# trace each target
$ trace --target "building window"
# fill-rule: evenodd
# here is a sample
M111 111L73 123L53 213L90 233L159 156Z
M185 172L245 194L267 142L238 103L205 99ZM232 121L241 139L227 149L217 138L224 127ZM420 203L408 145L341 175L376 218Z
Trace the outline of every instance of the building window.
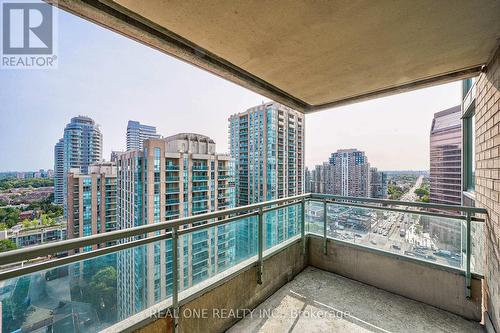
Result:
M474 192L475 182L475 100L476 94L475 83L475 79L473 78L462 81L462 107L463 113L462 117L463 125L462 141L463 145L463 191L470 193Z
M475 182L475 117L474 110L472 110L471 114L464 115L463 120L464 132L463 130L464 146L464 168L463 172L464 182L464 190L470 192L474 192Z

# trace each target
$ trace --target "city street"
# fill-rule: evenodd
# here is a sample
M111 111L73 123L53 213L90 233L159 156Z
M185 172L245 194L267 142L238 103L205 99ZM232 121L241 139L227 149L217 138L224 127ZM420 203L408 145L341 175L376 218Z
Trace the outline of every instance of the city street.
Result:
M365 246L378 248L383 250L442 264L457 267L461 265L460 249L454 252L439 250L429 233L423 231L421 223L421 215L416 214L387 211L376 209L358 208L336 205L329 205L327 213L328 218L327 233L331 236L346 241L361 244ZM410 190L401 197L402 201L416 201L417 195L413 192L422 185L423 176L419 176ZM361 224L368 227L360 227ZM315 209L322 207L318 205Z

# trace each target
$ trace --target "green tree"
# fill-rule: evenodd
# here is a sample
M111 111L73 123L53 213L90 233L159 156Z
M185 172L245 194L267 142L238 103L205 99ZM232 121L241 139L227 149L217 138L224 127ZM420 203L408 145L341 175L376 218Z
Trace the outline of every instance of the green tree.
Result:
M398 200L402 197L403 193L403 192L402 188L393 184L391 184L388 186L388 190L389 198L393 200Z
M91 302L97 311L98 314L101 319L107 321L116 321L117 287L117 276L116 269L112 267L107 267L98 271L92 278L88 286L87 294Z
M9 332L17 331L22 325L28 313L29 302L27 301L27 297L29 289L30 283L30 277L25 277L20 278L17 283L15 288L10 298L4 298L2 301L2 331Z
M32 223L29 219L25 219L21 222L22 228L26 229L31 228L32 224Z
M11 240L7 239L3 240L0 240L0 252L4 252L17 249L17 247L15 243Z
M4 223L6 224L8 228L10 228L17 224L19 220L19 216L20 210L16 208L8 207L0 207L0 223Z
M50 217L46 214L42 214L41 217L41 222L42 226L51 226L55 224L55 221Z
M13 188L32 188L47 187L54 186L54 179L39 178L25 179L19 179L9 178L0 180L0 190L7 190Z
M421 198L425 195L429 195L429 191L426 189L422 187L415 189L414 193L417 194L418 197Z

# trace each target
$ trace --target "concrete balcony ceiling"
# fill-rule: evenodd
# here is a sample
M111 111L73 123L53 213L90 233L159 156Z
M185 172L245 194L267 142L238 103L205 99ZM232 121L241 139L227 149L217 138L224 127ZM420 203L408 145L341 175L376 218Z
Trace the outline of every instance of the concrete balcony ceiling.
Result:
M58 0L60 7L252 90L296 109L307 112L437 84L477 75L492 56L500 37L500 2L496 0L419 1L401 0L397 2L360 0L350 1L258 1L150 0L146 1L124 0Z

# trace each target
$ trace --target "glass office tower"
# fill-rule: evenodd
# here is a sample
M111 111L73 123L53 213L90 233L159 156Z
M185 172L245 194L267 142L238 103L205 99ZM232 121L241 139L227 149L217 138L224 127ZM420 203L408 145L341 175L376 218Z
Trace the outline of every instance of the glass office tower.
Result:
M436 113L432 122L430 137L430 203L451 204L460 205L462 200L462 137L461 107L457 106L452 108Z

